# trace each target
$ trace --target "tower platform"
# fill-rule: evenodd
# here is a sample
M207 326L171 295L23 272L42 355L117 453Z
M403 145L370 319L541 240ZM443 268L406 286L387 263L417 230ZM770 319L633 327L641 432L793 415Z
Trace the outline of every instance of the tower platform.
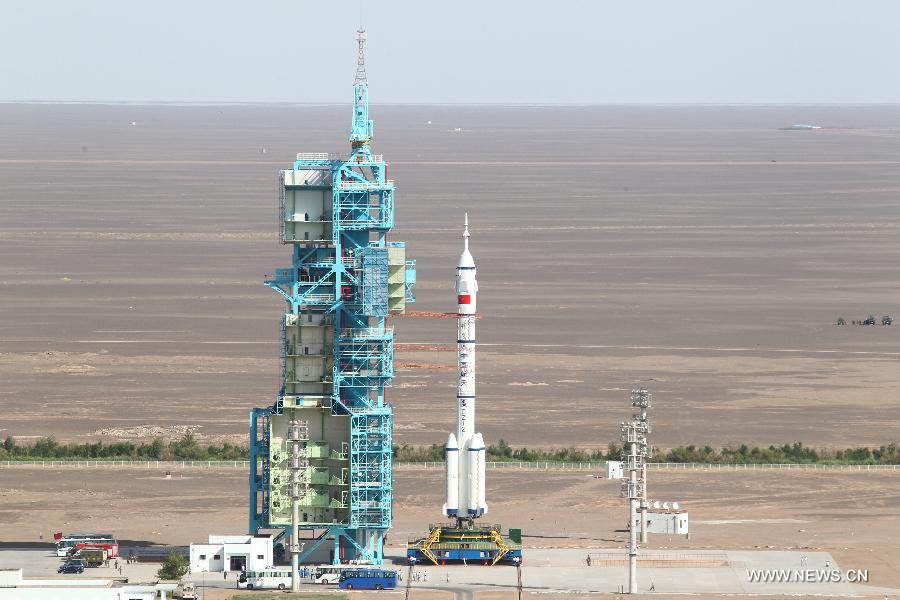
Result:
M522 564L521 529L510 529L507 535L503 535L501 525L475 525L470 528L462 528L452 524L431 524L429 535L423 538L410 540L407 545L407 558L411 564L427 561L437 565L445 565L449 563L466 563L490 565L504 564L513 565Z

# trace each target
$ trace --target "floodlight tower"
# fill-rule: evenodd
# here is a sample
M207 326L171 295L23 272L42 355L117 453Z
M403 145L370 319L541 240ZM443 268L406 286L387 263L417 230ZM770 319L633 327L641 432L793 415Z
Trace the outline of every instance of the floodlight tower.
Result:
M644 481L640 476L645 461L644 448L646 444L646 437L644 425L639 421L633 420L621 424L623 448L626 467L629 473L628 478L622 481L621 490L621 495L629 500L629 533L628 562L629 578L628 593L637 593L637 576L636 572L638 543L635 523L641 498L646 494L643 489Z
M651 394L645 389L641 388L632 390L631 395L632 406L637 409L633 414L633 419L643 425L644 435L643 459L640 477L643 483L641 487L642 493L640 500L640 507L641 527L640 529L641 543L644 544L648 541L647 518L648 503L647 494L647 460L651 453L648 437L651 432L651 427L648 416L647 410L651 404Z
M278 205L281 242L291 248L292 266L280 269L264 283L283 296L288 308L281 321L281 377L279 394L274 405L251 412L249 531L278 527L290 531L293 568L327 542L331 542L330 562L382 563L384 537L392 522L392 449L393 409L384 396L394 377L394 333L387 317L405 312L406 302L414 302L415 261L406 260L405 243L385 239L394 226L394 182L386 178L387 168L382 156L371 153L373 123L369 116L364 50L366 31L357 30L358 58L354 83L349 157L326 153L298 153L291 167L279 172ZM298 541L301 530L310 532L310 542L301 548Z

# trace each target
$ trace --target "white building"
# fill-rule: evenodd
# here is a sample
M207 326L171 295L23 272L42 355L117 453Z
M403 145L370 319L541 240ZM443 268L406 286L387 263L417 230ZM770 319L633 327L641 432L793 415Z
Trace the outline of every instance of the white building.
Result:
M606 461L606 479L622 479L623 475L623 463L620 461Z
M689 521L688 512L679 510L668 511L657 509L650 509L647 513L647 531L650 533L676 535L687 535L689 532ZM640 513L635 515L632 525L638 531L640 531Z
M259 570L274 566L273 553L273 537L269 535L248 535L210 535L207 543L195 543L190 545L190 573Z
M0 598L7 600L161 600L170 599L177 586L176 582L161 582L142 584L126 584L107 578L75 578L70 576L65 578L24 578L21 567L11 569L0 569Z

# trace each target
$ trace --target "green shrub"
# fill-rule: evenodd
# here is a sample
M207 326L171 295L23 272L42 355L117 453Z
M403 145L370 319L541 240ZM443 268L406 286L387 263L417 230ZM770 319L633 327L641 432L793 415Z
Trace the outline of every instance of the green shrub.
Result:
M173 580L179 580L188 572L188 561L183 555L173 552L169 552L161 568L158 570L157 575L160 579Z

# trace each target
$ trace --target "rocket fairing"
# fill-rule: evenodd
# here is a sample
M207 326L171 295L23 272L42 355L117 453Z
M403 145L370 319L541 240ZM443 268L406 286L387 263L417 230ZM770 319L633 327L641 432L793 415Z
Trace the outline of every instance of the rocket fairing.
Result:
M469 236L467 214L463 236L464 246L456 271L456 281L458 328L458 339L457 432L449 435L446 451L446 503L443 511L446 516L461 519L476 518L487 512L485 493L485 463L486 451L482 435L475 432L475 331L477 284L475 262L468 248Z

